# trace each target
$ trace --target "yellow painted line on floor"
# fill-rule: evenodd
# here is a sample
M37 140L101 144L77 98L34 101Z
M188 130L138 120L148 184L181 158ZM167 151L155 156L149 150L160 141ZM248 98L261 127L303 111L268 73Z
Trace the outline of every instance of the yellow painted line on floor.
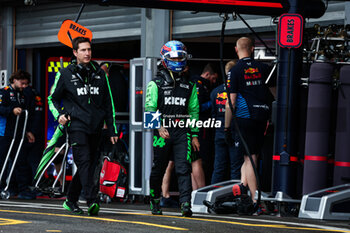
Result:
M297 227L281 225L273 224L254 224L238 222L229 221L221 220L208 219L194 218L188 218L192 220L211 222L224 223L228 224L239 225L255 227L277 228L282 229L290 229L301 230L320 231L339 232L343 232L350 233L350 231L346 231L333 229L315 228L309 227ZM179 218L184 218L182 217L176 217Z
M63 232L60 230L46 230L46 232Z
M32 222L18 220L12 219L10 219L0 218L0 226L9 225L23 224L27 223L31 223Z
M252 224L248 223L234 222L221 220L205 219L195 218L191 218L191 219L199 221L216 222L221 223L225 223L230 224L247 226L258 227L274 228L285 229L305 230L316 231L320 231L339 232L346 232L350 233L350 231L337 230L333 229L314 228L310 227L297 227L281 225L273 224Z
M318 228L308 227L298 227L290 226L275 224L255 224L239 222L221 220L211 219L199 218L195 218L191 217L191 218L175 216L167 215L157 215L157 217L171 218L182 219L190 220L208 222L221 223L246 226L257 227L275 228L284 229L304 230L317 231L339 232L350 233L350 230L348 231L333 229ZM155 215L148 214L129 212L118 212L118 214L138 215L147 216L153 216Z
M94 217L82 216L76 215L56 214L51 213L33 212L24 211L6 210L0 210L0 212L12 213L27 214L45 215L50 216L56 216L74 218L87 219L91 219L96 220L110 222L127 223L143 225L156 227L161 228L169 229L174 230L182 230L186 231L189 230L189 229L164 225L150 223L146 222L132 221L121 220L106 218Z
M157 215L157 216L150 214L130 212L117 212L115 213L126 215L133 215L146 216L167 218L178 219L183 219L191 221L199 221L206 222L221 223L237 225L255 227L260 227L280 229L306 230L313 231L341 232L350 233L350 230L348 231L333 229L320 228L308 227L299 227L289 226L277 224L256 224L239 222L220 220L215 219L197 218L190 218L177 216L167 215ZM107 218L93 217L75 215L57 214L50 213L30 212L24 211L4 210L0 210L0 212L18 213L25 214L35 214L42 215L57 216L74 218L87 219L91 219L110 222L127 223L137 224L162 228L176 230L190 230L185 228L173 227L165 225L155 224L146 222L132 221L120 220ZM22 223L27 223L26 221ZM0 224L1 226L1 221Z

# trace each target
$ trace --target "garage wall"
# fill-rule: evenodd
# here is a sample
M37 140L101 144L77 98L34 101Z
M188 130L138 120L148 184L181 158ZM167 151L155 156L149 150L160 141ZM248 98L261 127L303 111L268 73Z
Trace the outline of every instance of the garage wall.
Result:
M56 4L48 4L31 7L16 8L16 45L18 48L25 47L34 47L52 46L58 44L57 34L63 20L68 19L75 20L81 4L67 3L58 3ZM113 6L106 7L95 5L86 5L78 23L86 27L92 31L94 42L122 41L139 38L141 33L141 8L133 8Z

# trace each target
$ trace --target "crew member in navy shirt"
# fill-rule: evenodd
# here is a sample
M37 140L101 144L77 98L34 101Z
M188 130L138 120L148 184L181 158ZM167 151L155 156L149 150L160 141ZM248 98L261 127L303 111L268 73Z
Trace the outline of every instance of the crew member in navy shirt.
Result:
M225 84L221 84L212 91L210 96L212 108L212 117L222 122L221 127L215 129L215 151L214 168L212 176L211 183L213 184L227 180L228 176L231 179L240 179L240 169L243 162L243 158L241 148L238 141L233 145L228 145L225 141L224 124L225 126L225 107L227 99L227 92L225 86ZM225 73L227 74L232 67L237 64L237 60L232 60L227 63L225 67ZM233 132L234 130L233 124L230 125Z
M257 158L263 144L263 140L267 122L270 114L270 108L268 102L270 95L269 90L265 83L270 70L268 65L258 62L250 57L254 50L253 44L251 38L243 37L237 41L235 49L239 59L238 63L229 71L227 83L228 90L235 112L236 119L242 135L248 146L251 155L256 166L257 162ZM238 196L247 193L248 186L250 191L252 200L254 204L254 210L259 209L254 199L257 188L255 173L249 158L246 152L244 152L244 162L241 168L241 184L233 186L233 194ZM230 142L231 125L232 113L227 100L226 104L225 121L225 128L226 140Z

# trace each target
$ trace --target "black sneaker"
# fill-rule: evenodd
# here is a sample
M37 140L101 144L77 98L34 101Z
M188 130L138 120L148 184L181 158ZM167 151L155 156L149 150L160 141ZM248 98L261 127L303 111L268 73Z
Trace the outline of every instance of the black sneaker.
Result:
M35 200L36 198L36 193L32 191L28 190L22 192L20 192L17 197L18 199L27 200Z
M243 195L247 195L248 191L247 187L243 185L243 183L239 184L239 185L237 184L233 185L232 190L233 196L235 197L239 197Z
M88 215L91 216L97 216L100 209L100 207L98 203L94 202L95 203L91 203L88 207Z
M150 204L150 208L153 215L162 215L162 211L160 205L160 199L151 199Z
M73 213L74 214L83 214L83 210L80 208L79 207L77 203L75 202L71 202L67 200L63 203L63 208L64 208L69 211Z
M181 204L181 212L183 217L191 217L192 215L191 206L189 202L185 202Z

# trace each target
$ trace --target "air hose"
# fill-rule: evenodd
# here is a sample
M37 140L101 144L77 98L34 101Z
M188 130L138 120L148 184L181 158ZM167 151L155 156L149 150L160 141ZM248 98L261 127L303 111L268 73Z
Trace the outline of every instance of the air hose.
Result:
M243 137L238 124L237 119L234 113L234 110L232 102L230 96L230 91L227 86L227 78L225 72L223 58L223 52L224 42L225 32L226 22L229 18L227 13L224 14L226 15L220 17L224 18L223 19L221 31L220 44L220 67L222 75L223 81L225 85L226 90L228 94L227 96L230 109L231 109L233 120L235 131L238 135L244 148L244 149L250 160L253 168L256 179L257 184L258 194L257 204L259 205L261 201L261 197L260 182L259 177L256 166L254 162L250 152L247 144Z

